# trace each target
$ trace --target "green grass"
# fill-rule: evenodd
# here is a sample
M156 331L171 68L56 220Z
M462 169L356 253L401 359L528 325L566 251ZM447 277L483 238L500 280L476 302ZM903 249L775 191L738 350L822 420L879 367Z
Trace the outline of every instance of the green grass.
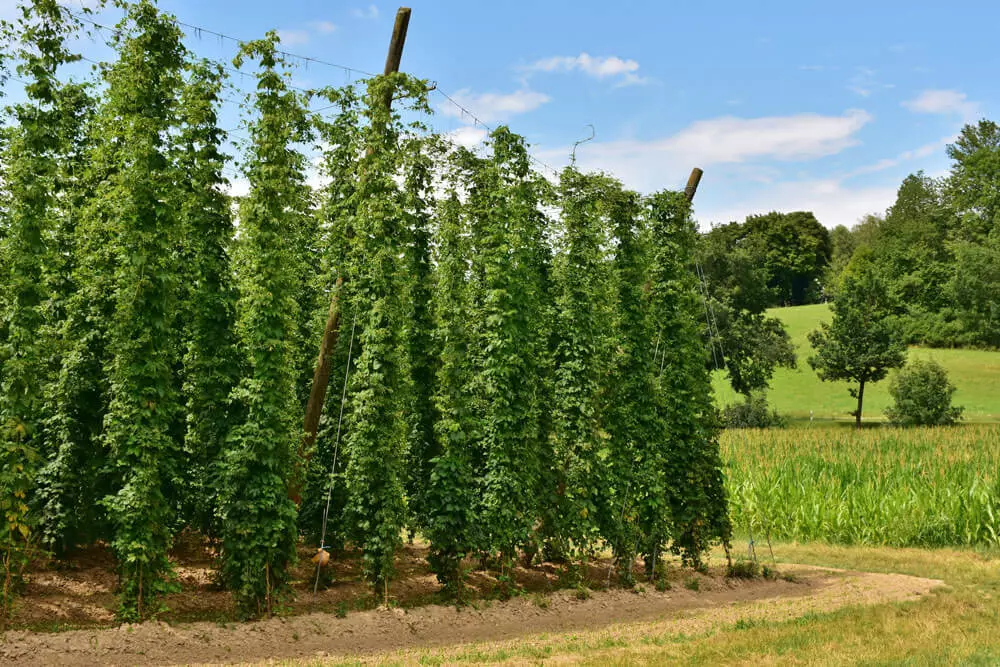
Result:
M772 538L852 544L932 547L953 546L1000 546L1000 426L980 424L940 428L886 428L854 430L830 425L808 429L729 430L720 439L735 530L753 533L760 540L769 532Z
M848 393L848 384L844 382L821 382L806 361L812 352L806 334L818 327L820 322L830 320L830 311L826 304L774 309L769 313L778 316L785 324L798 354L798 369L779 369L772 381L768 400L777 411L796 419L836 420L851 421L849 413L855 408L855 401ZM934 359L947 369L950 379L957 389L953 402L965 407L965 419L971 422L1000 422L1000 352L956 349L930 349L914 347L909 352L911 358ZM892 402L888 392L889 378L865 388L864 421L884 421L884 411ZM736 401L737 397L722 374L717 373L714 382L718 402L723 405Z

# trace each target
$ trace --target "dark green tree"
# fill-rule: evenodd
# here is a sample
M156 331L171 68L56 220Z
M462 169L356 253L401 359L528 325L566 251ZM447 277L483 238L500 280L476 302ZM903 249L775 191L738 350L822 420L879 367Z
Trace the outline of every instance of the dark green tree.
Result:
M868 253L855 256L838 285L836 298L832 305L833 317L831 323L822 323L820 329L809 333L809 340L816 353L807 360L823 381L844 380L858 384L849 391L858 402L854 413L857 428L861 428L865 385L885 379L890 369L902 366L905 361L906 349L898 321L899 305L892 297L884 280L875 269Z
M768 316L766 310L775 300L775 289L769 286L770 277L766 264L763 244L744 241L739 225L731 224L715 228L701 237L696 258L702 293L706 341L710 349L712 367L725 368L733 389L747 397L754 392L766 391L777 367L795 367L796 359L792 343L780 319Z
M995 122L983 119L974 124L965 125L955 142L947 147L947 155L953 162L951 171L946 180L945 189L952 207L962 217L956 236L963 241L981 241L995 233L1000 225L1000 126Z
M960 337L951 321L954 317L946 287L953 269L953 253L948 239L955 226L956 218L946 205L941 192L941 184L921 173L906 177L899 188L896 201L888 211L871 246L875 263L884 277L893 296L905 307L906 313L902 320L906 341L941 345Z
M819 281L830 258L831 246L828 230L822 226L812 213L799 211L790 213L771 212L767 214L749 216L741 227L741 236L744 243L761 244L764 264L769 276L769 286L776 290L776 300L773 305L798 305L815 302L819 296Z
M965 126L954 144L948 145L948 155L954 162L944 187L949 203L959 218L958 228L954 232L955 262L949 292L958 307L957 316L971 343L995 347L1000 346L1000 272L997 268L1000 257L1000 125L987 119Z

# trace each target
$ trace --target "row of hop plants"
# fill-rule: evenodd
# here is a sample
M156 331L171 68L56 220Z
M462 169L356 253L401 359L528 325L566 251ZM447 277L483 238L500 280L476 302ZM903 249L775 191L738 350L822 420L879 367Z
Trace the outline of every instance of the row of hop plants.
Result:
M518 556L554 557L575 565L610 547L626 584L640 554L650 574L671 550L695 567L713 542L728 543L730 530L704 346L699 339L699 301L691 263L696 234L687 199L673 191L642 197L608 177L566 168L555 185L534 172L524 140L501 126L478 151L458 148L426 129L428 83L400 74L370 79L363 85L304 92L294 89L275 34L242 45L232 64L253 76L239 164L249 192L236 200L226 193L227 135L218 125L227 67L198 58L186 48L177 21L147 0L117 3L123 16L109 43L117 56L80 81L65 75L81 57L69 50L85 24L54 0L31 0L8 31L4 65L26 81L23 102L8 105L0 162L0 495L5 614L36 548L63 558L96 541L110 545L118 563L121 619L146 619L162 610L164 596L177 588L169 551L178 530L196 530L218 546L220 578L246 616L270 615L287 594L298 543L327 528L326 543L360 549L366 580L385 598L406 530L430 541L430 564L448 593L461 594L466 557L483 556L508 583ZM326 314L335 296L343 329L333 352L333 385L315 442L300 427ZM308 146L319 149L323 187L307 185ZM334 111L319 115L308 110L313 95Z

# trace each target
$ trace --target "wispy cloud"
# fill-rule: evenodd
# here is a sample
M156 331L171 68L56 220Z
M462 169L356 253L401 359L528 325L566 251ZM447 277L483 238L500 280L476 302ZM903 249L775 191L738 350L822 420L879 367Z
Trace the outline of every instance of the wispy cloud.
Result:
M582 169L606 171L622 180L627 186L646 192L668 187L681 187L692 166L717 167L710 173L736 175L738 182L756 182L755 193L742 200L728 198L721 207L699 209L699 219L719 221L742 218L748 213L766 209L795 210L811 206L838 223L874 210L884 209L885 191L878 189L866 192L854 203L839 200L849 194L839 179L805 181L801 193L781 180L780 163L801 163L839 153L859 143L858 132L873 120L867 111L852 109L839 115L801 114L752 118L728 116L694 122L672 135L658 139L644 140L630 139L592 142L579 147L576 160ZM551 164L566 163L569 146L541 151L538 156ZM755 194L758 188L764 193L776 193L775 198Z
M870 68L866 67L859 67L851 78L848 83L848 89L862 97L868 97L878 84L875 78L876 72Z
M854 109L836 117L807 113L785 116L746 118L730 116L695 122L672 136L656 140L639 140L631 139L590 143L577 154L583 167L610 170L635 188L650 189L662 188L663 165L678 164L688 169L695 165L732 164L755 160L801 161L838 153L858 143L857 132L873 119L866 111ZM551 156L557 160L560 153L568 154L565 148Z
M295 46L308 44L314 35L328 35L336 31L337 27L334 23L324 20L310 22L307 29L279 29L277 32L282 44L289 46Z
M913 149L905 151L893 157L881 159L874 163L856 168L842 177L847 179L862 175L884 171L913 160L931 156L938 153L943 153L944 147L956 140L956 135L949 136Z
M279 29L277 33L280 40L283 45L290 46L302 45L307 44L310 40L311 35L308 30L290 29Z
M543 72L550 73L579 71L590 77L598 79L616 78L619 85L636 85L646 83L647 79L638 74L639 64L635 59L625 59L615 56L592 56L584 52L576 56L555 56L539 60L523 68L527 72Z
M310 24L311 29L320 34L329 34L337 30L337 26L333 23L329 21L315 21Z
M550 101L550 97L543 93L524 88L511 93L474 93L468 89L462 89L451 95L455 102L466 108L482 121L488 123L507 120L511 117L531 111ZM471 123L473 119L467 118L461 109L445 101L440 108L443 115L462 119Z
M366 8L362 9L358 8L353 10L352 13L355 18L373 20L379 19L380 13L378 8L375 4L371 4Z
M896 186L850 187L839 178L783 181L757 188L746 198L714 206L710 204L697 207L698 219L704 224L742 220L748 215L766 213L773 210L784 211L808 210L813 212L821 223L830 228L842 224L849 227L855 224L866 214L884 212L896 199Z
M980 114L980 107L978 103L970 101L965 93L949 89L930 89L922 92L916 98L902 102L904 107L916 113L951 115L959 116L964 120L971 120Z

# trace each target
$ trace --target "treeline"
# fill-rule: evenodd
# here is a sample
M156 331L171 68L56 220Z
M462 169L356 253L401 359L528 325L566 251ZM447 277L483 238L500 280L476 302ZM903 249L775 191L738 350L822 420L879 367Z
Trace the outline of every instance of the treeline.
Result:
M7 32L5 63L25 82L25 101L8 107L0 160L0 550L3 556L5 612L38 546L62 558L83 545L106 542L117 556L122 619L154 616L175 584L169 547L180 530L198 531L218 545L220 578L246 616L269 614L288 589L288 572L302 538L362 551L365 578L387 598L395 554L408 530L428 538L433 569L448 592L460 594L468 555L476 555L507 584L516 558L554 557L573 566L608 546L626 583L638 554L652 577L669 550L696 566L712 542L728 542L730 532L702 329L703 303L693 266L698 237L685 195L668 191L641 198L610 178L567 168L554 185L533 171L524 140L500 127L478 152L456 147L425 129L428 84L400 74L306 94L293 88L275 34L242 45L232 64L257 82L247 99L240 169L250 191L236 201L227 194L225 139L217 119L228 69L187 51L177 21L147 0L119 5L125 12L110 41L118 59L100 66L95 80L74 81L62 73L80 57L68 49L82 26L54 0L32 0ZM301 426L325 321L333 299L340 315L327 403L315 441ZM317 146L323 187L307 185L308 146ZM309 111L310 97L322 98L325 115Z
M745 221L716 226L700 235L695 255L695 269L699 279L703 302L703 338L711 353L708 362L712 370L724 370L733 389L745 398L736 410L745 410L756 404L767 415L764 396L777 367L795 367L797 361L794 348L781 320L767 315L768 308L820 302L824 297L823 282L832 252L830 233L810 212L772 213L749 216ZM744 423L745 418L731 415L728 407L726 422Z
M896 201L884 215L870 215L851 229L840 226L832 231L833 252L828 282L833 284L849 263L862 261L872 266L897 304L906 342L939 347L974 346L1000 348L1000 126L987 119L965 126L956 141L946 149L952 164L949 175L936 179L919 172L906 177L899 188Z
M905 343L939 347L999 347L1000 338L1000 126L990 120L966 125L955 142L946 148L953 165L948 175L936 179L919 172L906 177L900 186L895 203L884 214L868 215L851 229L841 225L828 232L810 212L770 213L715 227L702 235L699 256L707 290L719 323L706 325L718 345L726 351L735 390L746 393L745 370L748 358L764 362L763 370L788 363L787 349L762 313L769 307L809 304L836 299L850 262L869 264L885 287Z

